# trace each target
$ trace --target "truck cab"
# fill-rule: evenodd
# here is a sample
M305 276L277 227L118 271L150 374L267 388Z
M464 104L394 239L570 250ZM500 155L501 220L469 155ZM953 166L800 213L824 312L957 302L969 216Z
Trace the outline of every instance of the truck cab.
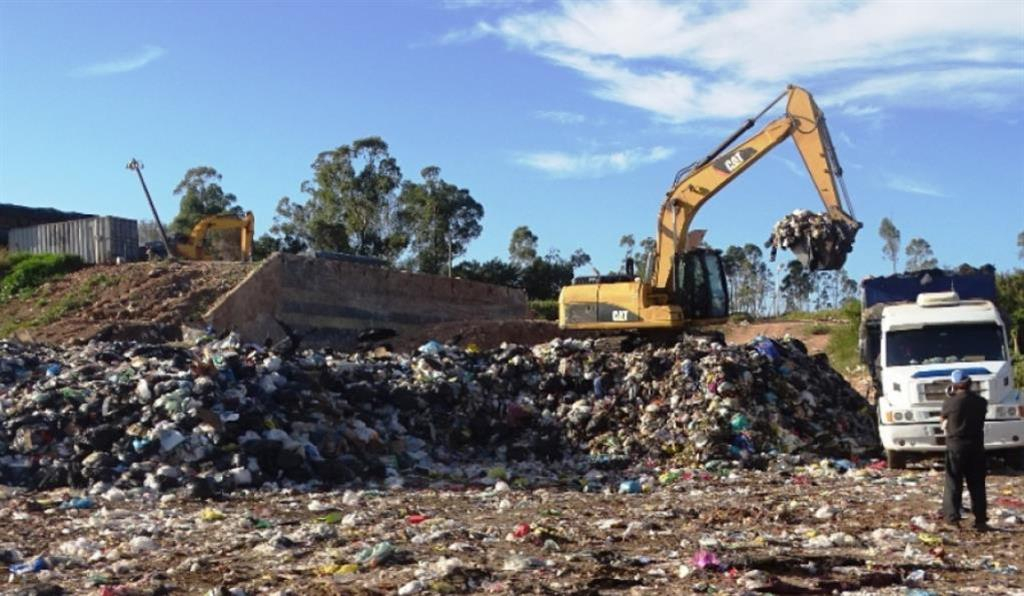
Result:
M911 457L945 452L946 440L940 422L941 409L950 385L949 378L954 370L962 370L972 378L972 388L989 402L985 426L985 450L1000 451L1019 467L1024 453L1024 407L1020 389L1014 386L1012 365L1004 322L994 302L986 298L962 298L956 291L918 292L913 300L878 303L864 313L874 324L862 325L861 341L862 357L870 358L869 368L874 378L878 410L879 433L891 468L903 468Z

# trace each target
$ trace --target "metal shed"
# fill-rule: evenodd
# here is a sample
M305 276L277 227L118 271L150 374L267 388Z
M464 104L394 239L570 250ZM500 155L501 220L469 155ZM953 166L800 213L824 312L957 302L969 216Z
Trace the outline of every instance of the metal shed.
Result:
M135 220L107 216L10 229L8 243L10 252L51 253L73 254L80 256L86 263L114 263L118 257L126 261L136 260L138 256L138 228Z

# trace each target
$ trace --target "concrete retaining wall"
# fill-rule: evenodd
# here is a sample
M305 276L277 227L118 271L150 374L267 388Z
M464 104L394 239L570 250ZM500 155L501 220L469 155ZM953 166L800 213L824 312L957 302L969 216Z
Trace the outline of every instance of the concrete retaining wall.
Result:
M262 342L269 338L276 341L290 334L298 336L305 347L328 346L343 348L354 346L360 333L369 329L392 329L399 334L436 323L465 320L523 319L528 312L524 291L494 285L438 276L412 273L355 263L278 253L269 258L206 312L205 319L218 331L236 330L244 341Z

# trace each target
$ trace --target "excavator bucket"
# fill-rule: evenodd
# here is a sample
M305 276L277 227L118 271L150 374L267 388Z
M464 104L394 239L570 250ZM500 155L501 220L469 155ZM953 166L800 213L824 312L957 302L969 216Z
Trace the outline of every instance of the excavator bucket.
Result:
M827 215L798 210L784 218L776 224L766 246L771 249L771 257L774 261L777 249L781 248L791 251L796 259L811 271L836 270L844 266L847 255L851 251L858 228L841 221L831 219Z
M835 270L841 269L845 264L846 258L849 251L838 246L836 240L830 239L815 243L809 237L788 247L794 257L810 271Z

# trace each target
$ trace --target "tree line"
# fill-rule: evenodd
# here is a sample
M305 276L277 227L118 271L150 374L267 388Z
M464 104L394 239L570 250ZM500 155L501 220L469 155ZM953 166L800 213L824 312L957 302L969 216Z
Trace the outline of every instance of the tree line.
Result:
M469 244L481 234L484 209L468 190L443 179L440 168L432 165L421 169L419 181L405 179L386 142L375 135L318 154L311 165L312 177L299 185L302 200L284 196L278 201L271 229L253 242L253 259L260 260L277 251L296 253L307 250L339 252L381 259L398 268L424 273L453 275L468 279L523 288L532 299L554 299L562 286L572 282L574 269L590 262L590 257L581 248L565 259L554 248L542 257L538 255L538 237L524 225L512 231L507 261L497 257L485 262L466 260L455 264L466 252ZM222 175L209 165L190 169L172 192L180 198L179 211L168 227L173 235L187 235L198 221L207 216L225 214L241 216L244 212L236 196L221 188ZM160 239L155 222L140 222L140 241L145 242ZM214 239L216 253L222 254L230 243Z
M420 169L419 180L406 180L386 141L372 135L318 154L311 164L312 176L299 185L301 200L285 196L278 201L270 230L254 241L253 257L260 260L273 252L334 251L382 259L393 266L417 272L448 275L521 288L534 300L556 299L559 289L572 281L575 270L592 262L590 256L580 248L565 258L555 248L540 256L538 237L525 225L512 231L506 258L496 257L486 261L459 260L482 231L484 208L467 189L442 178L440 167L432 165ZM732 310L760 317L789 311L835 308L856 293L857 284L844 271L810 272L796 259L773 270L759 247L749 243L742 246L728 246L722 256L731 294ZM187 234L202 217L221 214L243 215L244 211L235 195L221 188L222 175L210 166L190 168L172 193L180 199L179 211L168 227L173 234ZM628 259L636 263L635 274L647 281L656 246L654 238L622 235L619 245L625 250L619 272L625 272ZM907 272L939 266L929 242L915 236L902 248ZM878 232L883 242L882 253L896 272L901 253L901 233L889 218L883 218ZM140 222L140 241L155 240L158 236L154 222ZM1016 237L1020 256L1024 260L1024 230Z

